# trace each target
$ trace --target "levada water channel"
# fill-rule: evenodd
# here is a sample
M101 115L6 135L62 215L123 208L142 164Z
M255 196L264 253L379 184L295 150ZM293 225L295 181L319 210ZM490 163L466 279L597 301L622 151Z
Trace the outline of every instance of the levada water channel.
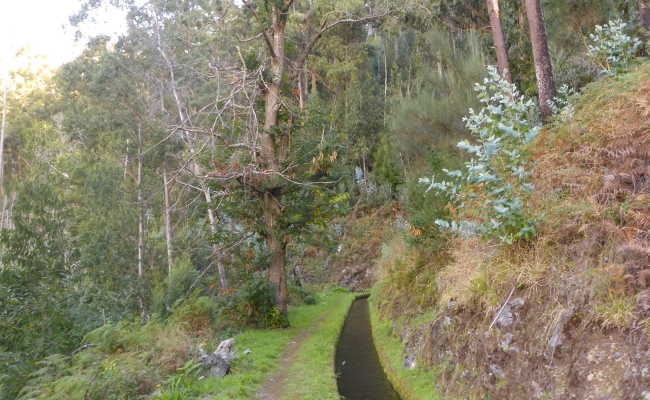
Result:
M347 400L401 400L387 379L379 360L372 337L367 296L354 301L347 317L336 351L336 368L339 393Z

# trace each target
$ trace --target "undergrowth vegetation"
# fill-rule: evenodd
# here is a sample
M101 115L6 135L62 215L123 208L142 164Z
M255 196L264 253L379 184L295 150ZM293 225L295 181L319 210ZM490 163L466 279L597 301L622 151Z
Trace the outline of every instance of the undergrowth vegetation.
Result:
M219 318L212 300L206 297L194 297L183 302L174 308L167 322L155 318L143 326L137 321L107 324L85 336L83 348L69 356L55 354L42 360L19 396L20 400L37 399L67 400L98 399L127 399L150 398L160 400L192 399L210 395L223 399L250 399L264 380L275 370L278 361L289 341L306 328L315 325L321 316L328 315L326 332L318 335L318 346L322 345L321 337L331 335L335 339L353 295L344 290L333 289L318 294L318 304L297 306L291 309L291 329L268 330L252 328L235 335L237 356L232 366L232 373L223 379L207 377L203 368L197 361L197 348L213 351L226 332L219 328ZM314 368L322 372L323 362L330 363L326 351ZM325 384L332 386L334 378L328 375Z
M625 32L628 24L619 19L609 21L606 25L597 25L594 30L589 36L589 42L587 45L588 54L602 69L603 73L610 75L617 75L628 71L632 64L635 56L642 44L641 40L629 35Z

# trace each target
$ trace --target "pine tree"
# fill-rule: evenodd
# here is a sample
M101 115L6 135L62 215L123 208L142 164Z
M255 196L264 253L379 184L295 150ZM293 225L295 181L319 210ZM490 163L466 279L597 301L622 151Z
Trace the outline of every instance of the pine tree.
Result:
M499 0L487 0L487 4L489 15L494 44L496 52L499 71L502 77L512 84L512 77L508 55L507 44L501 22Z
M534 61L538 87L538 96L542 120L546 121L552 116L553 112L551 106L553 100L556 96L556 91L552 65L549 52L546 30L540 0L526 0L526 8L530 34L530 39L532 44Z

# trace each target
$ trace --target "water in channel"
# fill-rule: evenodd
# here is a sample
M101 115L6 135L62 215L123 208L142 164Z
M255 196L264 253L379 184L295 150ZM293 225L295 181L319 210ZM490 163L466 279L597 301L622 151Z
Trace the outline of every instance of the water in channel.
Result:
M398 394L394 391L383 370L376 351L372 337L369 312L367 297L354 300L344 326L338 345L336 355L336 368L339 393L347 400L400 400Z

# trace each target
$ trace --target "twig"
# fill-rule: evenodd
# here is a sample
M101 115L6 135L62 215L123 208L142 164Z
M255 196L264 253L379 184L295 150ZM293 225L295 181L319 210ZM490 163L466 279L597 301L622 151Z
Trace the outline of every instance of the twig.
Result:
M490 325L488 329L488 331L490 331L494 325L505 308L509 301L512 296L513 295L518 283L517 283L514 284L507 298L496 315L494 319ZM520 277L521 277L521 272L520 275L517 279L517 282L518 282Z

